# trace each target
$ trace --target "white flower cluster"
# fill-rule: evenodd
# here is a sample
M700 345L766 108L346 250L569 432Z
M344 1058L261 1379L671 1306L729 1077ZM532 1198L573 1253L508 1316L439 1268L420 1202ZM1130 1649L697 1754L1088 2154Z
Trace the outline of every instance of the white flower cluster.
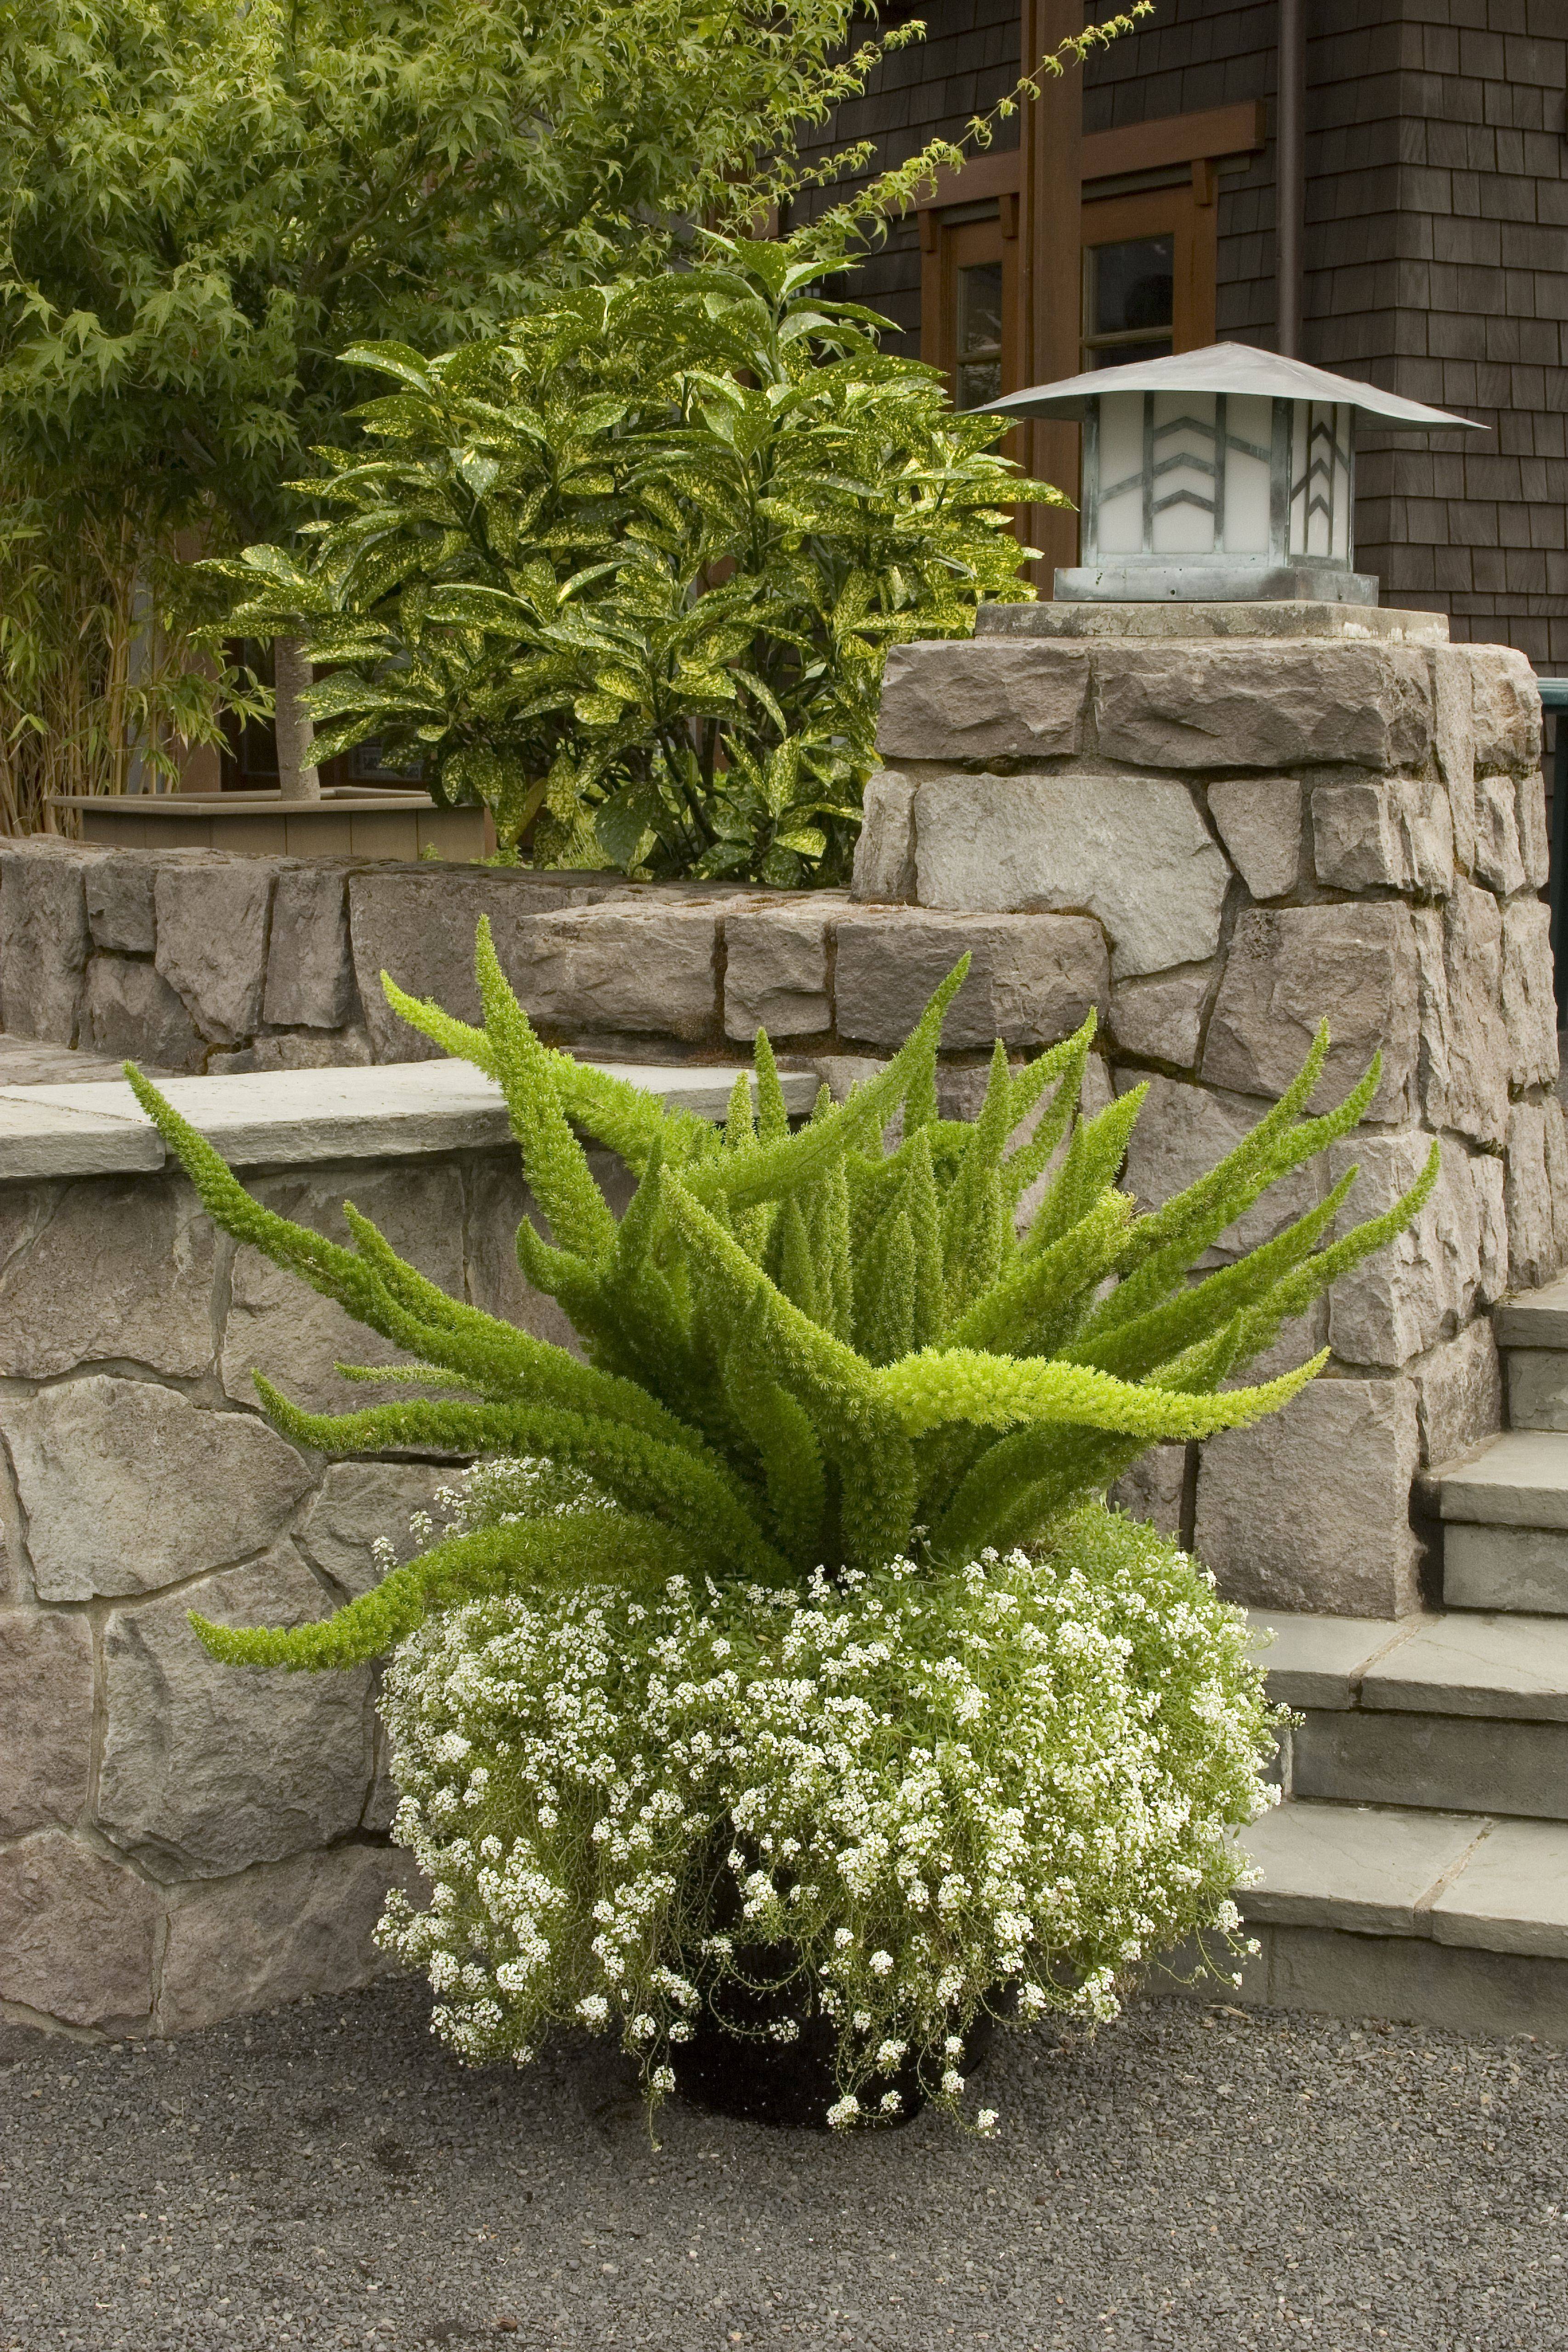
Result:
M395 1829L434 1888L422 1914L395 1896L382 1938L438 1990L437 2029L463 2057L528 2059L552 2021L617 2031L656 2093L673 2083L668 2057L763 1947L792 1952L804 2000L838 2028L837 2126L899 2112L888 2078L912 2062L926 2096L958 2112L965 2032L982 2008L1110 2018L1132 1964L1205 1928L1233 1939L1238 1859L1231 1831L1272 1801L1258 1774L1273 1722L1238 1613L1218 1601L1206 1573L1152 1530L1093 1505L1067 1518L1037 1559L989 1555L958 1570L907 1562L788 1594L675 1579L653 1593L606 1583L534 1598L482 1600L427 1621L394 1662L384 1702L402 1799Z

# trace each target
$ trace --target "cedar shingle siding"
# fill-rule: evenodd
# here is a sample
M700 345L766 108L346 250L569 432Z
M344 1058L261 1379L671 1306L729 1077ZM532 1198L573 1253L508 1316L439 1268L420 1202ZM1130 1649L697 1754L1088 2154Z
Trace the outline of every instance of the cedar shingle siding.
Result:
M1141 29L1090 58L1085 73L1084 129L1094 132L1274 95L1274 0L1157 0L1155 16ZM1271 344L1274 318L1273 249L1274 159L1271 143L1242 170L1225 170L1219 181L1216 268L1216 330L1219 339ZM1101 5L1089 12L1099 18L1118 13L1116 7ZM1345 0L1327 0L1329 5L1351 13Z
M1383 580L1384 601L1448 611L1455 636L1511 642L1544 670L1568 672L1568 0L1314 0L1310 40L1305 358L1480 419L1495 428L1489 441L1361 435L1358 559ZM1099 131L1273 94L1275 15L1272 0L1159 0L1153 19L1088 64L1084 128ZM1013 0L927 0L928 42L898 57L836 129L840 136L875 135L893 161L1001 93L1016 71L1018 11ZM1221 338L1270 343L1274 320L1272 147L1219 182L1216 325ZM858 281L918 348L919 255L912 223L896 230Z
M1357 522L1359 563L1382 577L1386 602L1448 611L1455 636L1511 642L1543 668L1568 670L1568 450L1563 433L1568 394L1568 142L1563 139L1568 18L1562 0L1318 0L1309 47L1308 179L1304 356L1325 366L1477 417L1494 427L1491 440L1361 434ZM1090 64L1085 127L1142 120L1273 91L1274 8L1161 0L1156 23ZM1217 318L1221 337L1268 342L1273 326L1271 149L1241 178L1221 180Z
M929 5L887 6L881 15L884 26L919 16L927 26L926 40L890 57L870 82L863 98L840 110L836 120L810 143L812 152L869 137L878 141L879 164L894 166L917 153L935 136L958 139L973 114L985 112L1015 85L1019 71L1019 0L929 0ZM856 276L854 295L896 320L902 332L887 347L920 355L921 259L917 227L912 218L896 226ZM795 206L795 219L826 207L854 180ZM1017 145L1016 117L998 128L997 148Z

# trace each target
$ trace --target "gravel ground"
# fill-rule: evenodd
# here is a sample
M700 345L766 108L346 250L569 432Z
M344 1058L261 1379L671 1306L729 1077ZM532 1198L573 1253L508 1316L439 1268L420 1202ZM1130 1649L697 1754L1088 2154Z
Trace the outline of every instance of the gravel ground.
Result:
M1094 2039L1004 2036L984 2074L1004 2128L986 2143L924 2116L900 2131L845 2140L721 2122L671 2102L656 2152L619 2060L598 2043L566 2045L524 2074L462 2072L428 2039L423 1989L401 1982L158 2045L60 2046L0 2072L0 2347L6 2352L206 2352L512 2340L537 2352L933 2347L1421 2347L1421 2352L1561 2352L1568 2340L1563 2212L1568 2206L1568 2059L1531 2045L1152 2000Z

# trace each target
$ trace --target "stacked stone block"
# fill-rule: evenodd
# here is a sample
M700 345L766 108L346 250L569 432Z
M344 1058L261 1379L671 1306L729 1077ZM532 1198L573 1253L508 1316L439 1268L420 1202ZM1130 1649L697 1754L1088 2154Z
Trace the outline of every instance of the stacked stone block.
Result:
M186 1622L192 1607L222 1622L288 1623L321 1616L374 1580L377 1537L416 1549L407 1521L453 1473L434 1459L328 1463L283 1441L258 1413L249 1367L262 1365L309 1405L363 1402L332 1368L389 1352L332 1305L212 1229L182 1176L149 1172L0 1183L0 2052L37 2027L112 2034L174 2032L285 2000L366 1982L382 1965L370 1933L404 1861L389 1845L390 1794L370 1670L314 1675L236 1672L209 1659ZM261 1196L342 1239L341 1201L352 1196L427 1274L455 1292L557 1338L558 1310L522 1286L511 1240L527 1202L513 1151L487 1149L247 1175Z
M889 656L879 741L887 767L871 782L853 897L964 913L962 922L1027 918L1092 923L1104 937L1110 986L1100 1042L1103 1092L1148 1086L1124 1181L1153 1206L1211 1165L1285 1090L1325 1016L1334 1042L1315 1108L1326 1108L1381 1054L1382 1074L1365 1128L1258 1204L1213 1262L1277 1233L1353 1164L1361 1169L1343 1222L1375 1213L1412 1181L1436 1135L1444 1172L1419 1223L1284 1336L1266 1370L1330 1347L1329 1371L1277 1419L1189 1450L1158 1450L1124 1487L1126 1498L1192 1540L1234 1598L1277 1607L1394 1617L1419 1604L1426 1531L1410 1515L1413 1480L1500 1425L1501 1394L1488 1309L1505 1290L1544 1282L1568 1250L1568 1190L1548 920L1539 699L1529 664L1507 648L1449 646L1429 616L1373 615L1358 635L1204 636L1202 613L1160 618L1107 607L1010 609L971 644L910 646Z
M613 879L427 863L296 861L203 851L109 848L40 837L0 845L0 1024L7 1033L142 1060L166 1070L211 1073L421 1060L438 1051L390 1011L380 985L381 973L468 1018L478 1017L472 941L480 916L488 918L502 964L542 1035L602 1055L643 1061L728 1057L762 1025L795 1050L851 1053L899 1044L939 980L966 947L975 966L949 1025L948 1047L960 1056L986 1051L997 1034L1023 1052L1109 1007L1110 961L1102 926L1095 918L853 905L846 895L624 884Z

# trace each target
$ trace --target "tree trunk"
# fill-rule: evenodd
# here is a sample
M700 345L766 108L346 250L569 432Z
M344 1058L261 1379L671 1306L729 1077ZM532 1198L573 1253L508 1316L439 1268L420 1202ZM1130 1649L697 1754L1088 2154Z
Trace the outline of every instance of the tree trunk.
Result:
M321 798L320 776L313 760L313 724L300 698L311 682L311 667L299 637L279 637L274 641L275 692L275 721L280 794L284 801L313 801Z

